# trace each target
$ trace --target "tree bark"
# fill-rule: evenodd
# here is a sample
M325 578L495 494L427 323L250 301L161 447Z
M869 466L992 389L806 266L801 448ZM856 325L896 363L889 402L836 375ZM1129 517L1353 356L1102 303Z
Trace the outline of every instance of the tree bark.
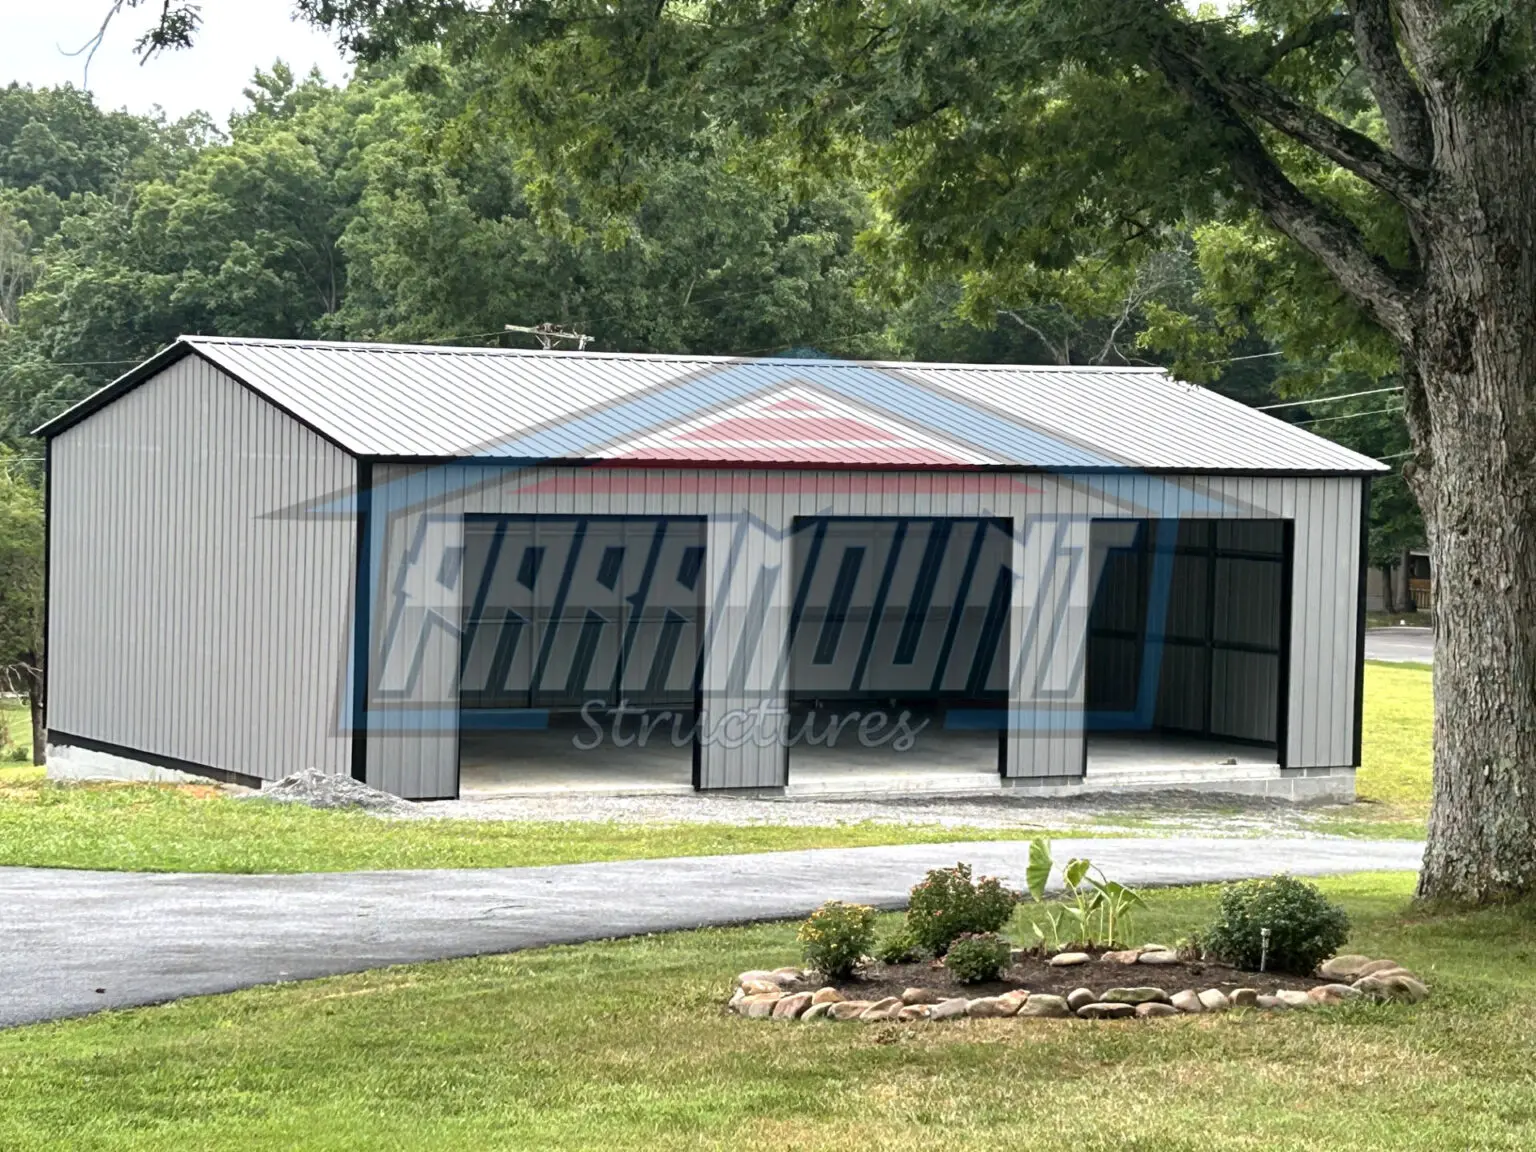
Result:
M1536 891L1536 551L1531 544L1536 523L1536 493L1530 473L1516 478L1505 465L1502 443L1475 435L1497 411L1489 406L1437 435L1439 477L1426 501L1436 607L1434 778L1428 847L1418 887L1422 896L1478 902Z
M1418 886L1421 897L1480 902L1536 892L1536 100L1512 87L1505 95L1439 90L1431 82L1440 208L1426 230L1424 295L1409 362L1407 412L1418 468L1411 476L1428 528L1436 615L1434 777L1428 846Z
M32 750L33 764L37 766L45 765L47 736L43 678L40 670L36 675L32 676L28 688L28 699L30 714L33 746Z

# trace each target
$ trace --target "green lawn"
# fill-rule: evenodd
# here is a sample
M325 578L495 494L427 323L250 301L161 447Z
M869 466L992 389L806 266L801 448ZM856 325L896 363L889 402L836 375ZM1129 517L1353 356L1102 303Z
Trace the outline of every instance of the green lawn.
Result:
M944 1026L786 1025L723 1016L719 1007L735 971L796 960L792 925L712 930L419 966L246 992L0 1033L0 1148L21 1149L520 1149L853 1149L1290 1150L1528 1149L1536 1145L1536 918L1530 908L1441 915L1410 908L1410 875L1336 877L1323 885L1347 904L1356 925L1350 948L1393 957L1427 976L1435 996L1423 1006L1354 1006L1326 1013L1244 1014L1140 1023L969 1021ZM1209 918L1213 889L1154 892L1139 935L1177 938Z
M233 799L211 788L125 785L83 786L50 784L35 778L0 785L0 864L153 871L297 872L416 868L500 867L624 859L961 840L1021 838L1040 831L958 828L933 825L896 826L861 823L829 827L737 826L713 824L650 825L585 822L522 822L437 819L386 821L358 812L320 811L297 805Z
M1362 814L1415 825L1421 836L1431 797L1432 675L1428 666L1372 662L1366 665L1365 698L1365 725L1361 767L1357 774L1357 796Z
M456 820L384 821L359 813L317 811L297 806L235 800L210 787L50 785L30 766L0 767L0 864L167 871L282 872L366 869L513 866L634 858L979 839L1010 839L1039 834L1043 829L1008 830L863 823L824 828L759 826L490 822ZM1371 663L1366 670L1365 762L1357 779L1362 805L1318 819L1320 830L1363 836L1422 837L1429 796L1430 675L1426 668ZM1166 834L1179 830L1167 818L1105 816L1104 821Z
M0 775L0 780L22 768L30 767L32 731L29 707L24 704L9 700L0 701Z

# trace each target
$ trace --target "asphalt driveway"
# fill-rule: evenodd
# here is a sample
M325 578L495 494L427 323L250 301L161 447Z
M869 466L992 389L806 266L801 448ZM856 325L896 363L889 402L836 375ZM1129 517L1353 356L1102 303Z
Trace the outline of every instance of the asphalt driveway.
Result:
M1368 660L1399 662L1433 663L1433 629L1425 627L1389 627L1366 630L1365 653Z
M0 1027L391 965L686 928L803 916L829 897L899 909L925 870L963 860L1020 885L1027 860L1027 841L820 850L508 869L257 875L121 873L0 867ZM1055 856L1089 855L1114 878L1137 885L1187 884L1264 875L1283 870L1310 875L1355 871L1418 869L1423 844L1397 841L1160 838L1055 841Z

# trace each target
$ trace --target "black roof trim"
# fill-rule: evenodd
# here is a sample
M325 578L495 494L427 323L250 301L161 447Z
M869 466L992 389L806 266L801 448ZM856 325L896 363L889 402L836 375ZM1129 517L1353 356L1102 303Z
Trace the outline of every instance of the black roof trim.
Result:
M179 361L195 351L191 345L178 339L129 371L32 431L31 435L50 439L73 427L163 369Z
M1365 470L1288 468L1276 469L1215 468L1120 465L1051 465L995 464L962 465L882 464L833 465L780 462L685 461L681 460L652 461L590 457L523 457L483 455L458 456L377 454L366 457L377 465L418 466L442 466L592 468L643 470L717 470L871 472L967 472L1070 476L1133 475L1181 477L1231 477L1259 479L1370 478L1379 473Z
M297 414L202 352L196 345L184 339L179 339L144 362L33 431L32 435L50 440L76 426L163 370L191 355L195 355L271 407L279 411L331 445L350 456L358 456L357 451Z

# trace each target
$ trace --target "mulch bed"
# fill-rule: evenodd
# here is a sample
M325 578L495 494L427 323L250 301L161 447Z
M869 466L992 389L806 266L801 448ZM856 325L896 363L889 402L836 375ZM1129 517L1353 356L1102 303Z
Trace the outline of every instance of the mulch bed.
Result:
M931 962L897 965L877 964L856 977L828 983L849 999L877 1001L888 996L899 996L908 988L930 988L945 997L960 996L971 998L994 996L1017 989L1063 996L1082 986L1099 993L1115 987L1157 987L1170 994L1186 989L1216 989L1226 992L1246 986L1267 994L1277 989L1305 990L1337 981L1284 974L1249 972L1216 962L1191 960L1168 964L1128 964L1098 959L1103 950L1086 950L1094 959L1075 966L1052 967L1040 956L1028 955L1005 971L1001 980L974 984L960 984L944 966ZM785 986L785 992L813 991L828 984L816 979L806 979Z

